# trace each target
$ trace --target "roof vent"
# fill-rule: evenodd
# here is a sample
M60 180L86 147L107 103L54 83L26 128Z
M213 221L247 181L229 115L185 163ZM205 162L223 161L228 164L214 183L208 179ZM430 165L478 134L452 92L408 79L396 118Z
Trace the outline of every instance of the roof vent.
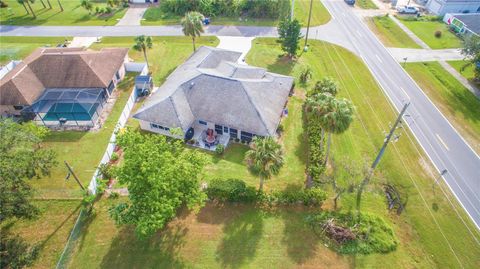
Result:
M194 87L193 86L196 84L193 82L191 82L190 85L189 89L190 87L190 89Z

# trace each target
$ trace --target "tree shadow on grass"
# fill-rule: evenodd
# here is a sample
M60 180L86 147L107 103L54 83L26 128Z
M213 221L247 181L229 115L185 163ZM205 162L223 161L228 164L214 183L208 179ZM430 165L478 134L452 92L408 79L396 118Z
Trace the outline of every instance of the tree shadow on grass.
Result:
M274 63L272 64L267 65L267 70L271 72L279 73L285 75L291 75L291 73L297 62L295 59L291 59L286 56L282 55L279 55Z
M315 235L310 227L306 224L305 219L307 213L300 209L296 209L292 207L281 211L279 215L283 218L285 226L282 243L286 244L288 256L296 263L300 265L303 264L316 255L319 243L319 238Z
M149 239L141 240L136 237L133 228L123 228L119 231L117 236L113 239L108 253L103 257L100 268L184 268L185 265L180 256L179 251L185 243L185 236L188 231L187 228L181 225L173 225L156 234Z
M238 268L254 258L257 250L257 246L263 234L263 217L261 212L255 210L241 215L226 223L223 229L224 236L216 252L216 260L220 262L223 268Z

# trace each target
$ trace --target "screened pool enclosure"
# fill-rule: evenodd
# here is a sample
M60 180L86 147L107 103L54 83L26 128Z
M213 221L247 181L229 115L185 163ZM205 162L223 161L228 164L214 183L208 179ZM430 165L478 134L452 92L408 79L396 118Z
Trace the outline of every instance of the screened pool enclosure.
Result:
M23 111L27 114L39 125L51 126L94 126L99 116L108 97L105 89L101 88L86 88L76 89L52 88L46 90L42 96L33 104Z

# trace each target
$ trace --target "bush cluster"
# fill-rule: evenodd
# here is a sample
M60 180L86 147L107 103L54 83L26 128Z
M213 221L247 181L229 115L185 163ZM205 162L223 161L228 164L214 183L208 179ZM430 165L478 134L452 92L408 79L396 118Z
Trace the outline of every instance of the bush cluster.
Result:
M355 235L355 239L339 245L329 239L329 242L334 244L335 249L342 254L359 254L382 253L387 253L396 250L398 243L398 241L391 227L379 216L369 213L362 213L358 216L351 212L330 212L327 211L307 216L306 222L311 225L315 232L319 232L323 230L323 226L327 221L333 221L337 225L345 228L349 228ZM325 236L319 234L323 238L328 240Z
M326 168L324 164L325 156L325 150L323 146L325 142L325 136L322 140L322 128L319 122L313 117L308 117L307 115L306 119L307 123L306 125L308 140L308 164L307 171L310 176L315 180L319 180L321 175L323 174Z
M268 193L257 192L253 187L247 185L243 180L237 179L215 179L210 182L206 192L209 199L224 202L253 202L270 205L277 204L292 204L301 203L307 206L321 206L327 197L326 192L319 188L302 189L293 191L290 190L286 191L276 191Z
M290 4L289 0L263 0L259 1L243 0L163 0L160 7L164 12L182 16L189 11L197 11L206 16L214 17L217 16L225 16L229 17L240 16L246 16L256 18L269 18L276 19L287 15L290 9Z

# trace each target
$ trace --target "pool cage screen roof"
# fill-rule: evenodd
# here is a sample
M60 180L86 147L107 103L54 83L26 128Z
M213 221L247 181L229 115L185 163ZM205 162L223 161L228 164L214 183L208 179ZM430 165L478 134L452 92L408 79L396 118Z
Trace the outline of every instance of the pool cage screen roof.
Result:
M33 104L26 109L27 112L40 113L89 113L90 115L95 111L99 104L101 104L105 98L105 90L102 88L82 88L74 89L52 88L46 90L42 96Z

